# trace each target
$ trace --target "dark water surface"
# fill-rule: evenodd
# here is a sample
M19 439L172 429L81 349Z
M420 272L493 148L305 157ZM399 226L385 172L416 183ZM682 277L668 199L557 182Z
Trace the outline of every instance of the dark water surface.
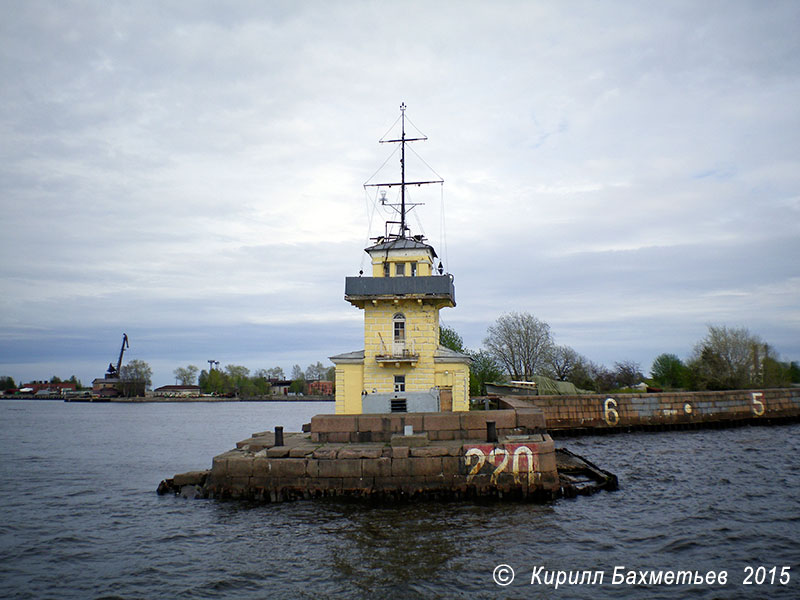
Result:
M431 503L375 507L353 502L327 501L258 505L156 496L158 481L181 471L209 468L213 457L253 433L281 425L294 432L314 414L333 411L332 403L218 403L86 404L37 401L1 401L0 406L0 598L550 598L800 598L800 426L752 427L731 430L632 434L558 441L619 476L621 490L547 505ZM728 585L612 585L613 570L618 566L637 571L679 570L728 571ZM545 571L603 571L602 585L531 585L532 569L543 566ZM746 567L776 566L775 585L742 586ZM516 579L506 588L493 583L494 568L503 562L515 569ZM789 585L779 585L780 568L791 567Z

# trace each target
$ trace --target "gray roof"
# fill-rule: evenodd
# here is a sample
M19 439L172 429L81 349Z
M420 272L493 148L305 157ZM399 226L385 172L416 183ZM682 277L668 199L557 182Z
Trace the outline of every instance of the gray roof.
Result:
M382 251L398 249L422 249L429 250L435 258L437 255L433 247L420 241L410 238L399 238L379 243L365 249L366 252L377 251Z
M363 362L364 358L364 350L353 351L329 357L330 360L335 363L339 362L344 363L351 362L349 363Z
M472 361L471 357L464 353L458 352L446 347L440 345L434 353L434 360L437 362L464 362L471 363Z

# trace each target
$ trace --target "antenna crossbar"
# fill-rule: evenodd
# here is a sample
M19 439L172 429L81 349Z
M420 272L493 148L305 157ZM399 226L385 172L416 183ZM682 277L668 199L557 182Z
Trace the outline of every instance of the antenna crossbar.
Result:
M443 183L443 179L439 179L439 180L402 182L384 183L368 184L364 184L364 187L390 187L403 185L407 186L414 185L419 185L439 183Z

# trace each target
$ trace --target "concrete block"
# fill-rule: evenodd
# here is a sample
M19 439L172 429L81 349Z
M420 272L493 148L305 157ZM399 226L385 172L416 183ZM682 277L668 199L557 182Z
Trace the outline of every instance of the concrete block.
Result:
M237 457L229 457L227 461L227 473L231 476L243 476L248 477L252 475L253 471L253 457L245 456L239 456Z
M361 464L362 477L390 477L392 472L391 469L391 459L387 457L382 457L378 458L362 459Z
M395 459L399 459L408 458L410 454L410 450L408 446L394 446L390 449L391 451L391 457Z
M173 479L173 485L178 488L187 485L193 486L198 485L202 486L207 478L209 471L204 470L202 471L192 471L185 473L175 475Z
M393 458L391 461L391 471L392 477L408 477L411 475L410 464L411 458Z
M413 457L437 457L449 455L449 451L448 447L436 445L437 446L413 447L410 448L410 455Z
M361 477L361 460L337 460L323 460L319 461L319 477L324 478Z
M328 460L335 459L337 455L339 448L335 447L324 446L317 449L312 453L312 458L320 460Z
M557 470L555 452L548 452L546 453L540 453L538 456L538 471L543 472L554 472Z
M311 432L323 433L348 431L357 431L357 423L358 417L349 415L315 415L311 421Z
M405 427L409 425L413 427L414 434L425 431L424 424L425 413L408 413L401 416L398 432L403 432Z
M274 458L280 458L289 456L290 449L286 446L280 446L278 447L273 447L266 450L267 457Z
M316 448L312 446L297 446L299 447L290 448L289 453L289 457L294 458L302 458L311 455Z
M313 459L305 459L306 475L309 478L319 478L319 460L311 458Z
M458 430L461 426L460 413L430 413L424 415L422 427L424 431Z
M442 457L421 457L419 458L410 458L410 474L414 477L440 475L442 472Z
M373 458L379 458L382 454L382 447L357 447L351 448L345 447L338 452L337 457L339 459L350 459Z
M545 430L546 424L544 412L539 409L517 409L516 414L516 425L530 430Z
M447 476L459 475L462 470L462 466L463 461L461 457L455 456L445 456L441 458L442 466L442 473Z
M271 467L271 473L274 477L283 478L298 478L306 476L306 465L304 459L296 459L286 458L284 459L278 459L270 461Z
M344 443L351 443L351 431L342 431L340 432L334 432L320 433L320 440L329 443L335 443L339 444Z
M473 411L460 414L462 429L482 429L485 433L486 427L486 421L495 421L497 429L506 428L512 428L516 426L516 413L512 410L491 410L489 411Z
M393 434L390 442L393 447L395 446L418 447L427 445L429 442L427 434L423 433L418 434L416 433L409 436L405 436L401 434Z
M258 456L253 459L253 477L256 478L262 479L269 476L271 472L271 468L270 461L267 457Z
M358 415L358 432L376 432L391 431L391 423L388 417L380 415Z

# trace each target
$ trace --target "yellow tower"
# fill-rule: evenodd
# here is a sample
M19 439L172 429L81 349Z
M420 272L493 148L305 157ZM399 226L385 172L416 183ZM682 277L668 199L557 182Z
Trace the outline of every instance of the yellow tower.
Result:
M388 221L386 235L376 238L375 244L365 249L371 258L372 276L346 277L344 299L364 311L364 349L330 357L336 366L336 414L407 412L465 411L469 409L469 357L439 345L439 309L456 305L453 276L442 272L442 266L435 268L436 251L419 235L410 235L406 222L405 186L442 181L405 182L405 143L427 138L407 138L405 134L405 105L401 105L401 138L384 141L401 143L401 182L374 186L400 188L399 221ZM398 226L398 233L388 233L391 225Z

